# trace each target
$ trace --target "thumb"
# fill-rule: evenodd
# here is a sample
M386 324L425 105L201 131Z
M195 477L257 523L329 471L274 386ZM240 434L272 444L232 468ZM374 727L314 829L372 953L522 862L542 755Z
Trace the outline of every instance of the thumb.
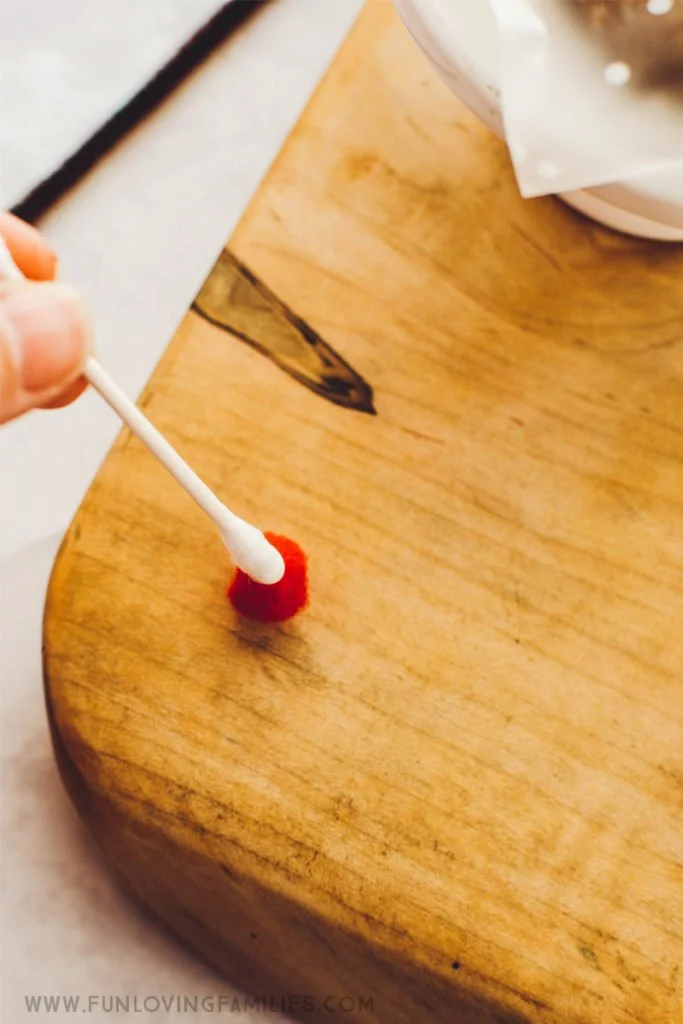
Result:
M49 404L81 375L90 349L90 332L88 316L78 293L68 286L51 282L13 282L0 285L0 423L6 422L33 408Z

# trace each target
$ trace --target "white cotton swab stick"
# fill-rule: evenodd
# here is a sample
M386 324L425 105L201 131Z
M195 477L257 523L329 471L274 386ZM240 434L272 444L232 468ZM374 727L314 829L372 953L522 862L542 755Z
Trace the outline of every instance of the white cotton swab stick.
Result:
M94 357L89 356L84 367L84 375L101 396L135 435L172 475L216 525L235 565L256 582L273 586L284 577L285 565L283 557L258 529L231 512L187 464L163 436L121 390ZM26 280L17 266L4 240L0 234L0 279Z

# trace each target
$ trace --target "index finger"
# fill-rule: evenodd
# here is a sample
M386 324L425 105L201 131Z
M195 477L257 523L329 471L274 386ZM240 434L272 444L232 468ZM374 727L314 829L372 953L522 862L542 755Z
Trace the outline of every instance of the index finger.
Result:
M54 279L57 267L57 258L49 245L38 230L10 213L0 211L0 233L6 242L19 268L27 278L38 281Z

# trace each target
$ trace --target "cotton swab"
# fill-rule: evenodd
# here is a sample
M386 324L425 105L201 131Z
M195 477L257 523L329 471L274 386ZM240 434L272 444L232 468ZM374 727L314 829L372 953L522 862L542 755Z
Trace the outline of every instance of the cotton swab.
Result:
M216 525L235 565L249 577L260 584L271 585L278 583L284 575L285 565L282 555L265 537L262 532L230 511L187 464L169 443L120 389L96 360L89 356L84 371L86 378L135 435L157 458Z
M279 550L259 530L230 511L187 464L164 437L149 421L135 404L130 401L95 358L89 356L84 367L84 375L101 396L135 435L172 475L216 525L237 569L255 584L270 588L282 581L285 574L285 559ZM0 279L26 280L17 266L4 240L0 234Z

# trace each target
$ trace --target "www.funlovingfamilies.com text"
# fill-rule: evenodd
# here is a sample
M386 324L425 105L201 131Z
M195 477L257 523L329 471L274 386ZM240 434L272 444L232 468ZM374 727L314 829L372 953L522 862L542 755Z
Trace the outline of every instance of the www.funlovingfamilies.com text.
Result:
M259 997L228 995L187 996L173 995L118 995L91 994L87 995L25 995L25 1006L28 1013L43 1016L47 1014L63 1015L106 1014L174 1014L173 1019L180 1016L200 1013L222 1015L251 1012L299 1016L326 1013L339 1019L352 1014L373 1013L373 999L347 995L318 998L302 995Z

